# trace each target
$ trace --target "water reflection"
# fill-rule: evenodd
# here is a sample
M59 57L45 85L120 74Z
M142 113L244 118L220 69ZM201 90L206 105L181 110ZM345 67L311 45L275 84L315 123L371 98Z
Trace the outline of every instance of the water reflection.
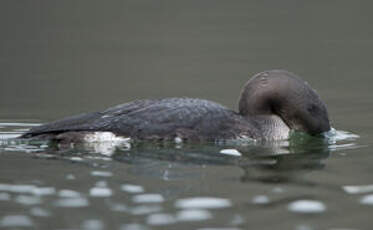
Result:
M203 166L208 165L225 165L236 166L244 170L240 180L244 182L256 181L264 183L298 183L306 185L310 183L302 179L309 171L324 169L326 160L332 151L359 147L354 142L358 135L333 129L323 136L314 137L301 133L292 133L290 140L273 142L238 142L199 143L184 143L164 142L160 143L138 142L115 143L109 142L99 142L61 145L56 143L36 142L28 142L24 140L15 140L13 133L14 129L27 128L35 124L6 124L2 127L9 127L6 131L1 133L1 149L8 151L22 151L36 153L35 156L52 158L65 159L76 162L87 163L97 167L98 161L109 161L113 160L136 166L130 169L129 173L136 175L143 175L160 178L164 180L173 180L197 177L201 177L201 173L190 170L178 170L189 165ZM91 171L94 176L108 177L112 175L112 171ZM97 194L95 189L92 194ZM10 125L14 128L9 130Z
M80 210L103 210L102 220L93 215L75 219L75 226L79 226L83 229L96 228L105 228L112 222L106 221L113 216L125 216L137 222L122 223L119 229L131 229L136 228L145 229L157 226L172 226L188 222L201 223L195 229L203 228L205 223L219 223L223 226L235 229L248 222L244 212L248 211L259 213L264 210L281 208L291 214L295 212L304 215L328 212L331 206L320 197L307 193L309 185L318 185L312 181L308 181L305 175L316 170L322 170L332 152L341 150L348 146L358 147L350 134L343 133L343 137L325 138L294 134L289 141L237 143L231 142L207 143L202 144L165 142L161 143L133 142L122 145L115 145L111 143L98 143L59 145L55 143L37 142L9 139L14 136L4 133L11 131L8 127L2 134L3 139L0 143L0 152L26 152L25 156L30 156L39 160L33 163L51 164L45 160L53 159L54 165L62 168L53 170L59 171L61 175L54 173L44 177L37 172L39 184L30 183L0 183L0 201L10 206L19 206L29 209L25 216L3 216L0 222L0 226L14 226L11 220L18 219L31 226L39 217L51 217L80 212ZM371 204L371 196L367 195L356 202L360 204ZM350 190L370 191L369 187L345 187ZM50 175L57 176L56 182L49 180ZM291 191L291 187L304 190L303 192ZM225 190L227 183L229 194L218 193ZM64 169L73 165L76 172ZM110 148L103 148L104 144L109 144Z

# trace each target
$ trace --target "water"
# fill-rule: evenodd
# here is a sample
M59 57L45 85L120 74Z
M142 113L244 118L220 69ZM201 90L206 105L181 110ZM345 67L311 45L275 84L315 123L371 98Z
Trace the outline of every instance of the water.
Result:
M371 85L371 54L373 50L372 3L368 1L310 2L282 1L277 3L265 1L238 1L233 3L224 1L137 1L116 2L92 1L59 1L29 2L1 1L0 6L0 24L3 32L0 38L0 130L2 139L14 137L24 132L32 126L77 113L101 110L109 106L135 99L174 96L187 96L211 99L234 109L241 87L250 75L267 69L282 68L295 72L306 80L316 89L328 106L332 124L337 130L325 141L296 135L290 142L282 142L271 145L253 144L249 145L183 144L136 144L116 146L109 143L68 146L51 146L46 143L0 142L0 229L116 229L120 230L149 229L313 229L371 229L373 205L372 152L373 127Z

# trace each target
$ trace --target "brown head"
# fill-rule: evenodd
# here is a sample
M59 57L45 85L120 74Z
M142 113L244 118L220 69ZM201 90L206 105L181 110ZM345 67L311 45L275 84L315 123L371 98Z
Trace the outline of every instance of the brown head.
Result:
M242 91L239 103L239 113L243 116L250 117L272 115L278 115L288 127L293 130L305 132L314 135L331 130L326 106L322 101L317 93L305 82L294 74L284 70L271 70L256 74L246 83Z

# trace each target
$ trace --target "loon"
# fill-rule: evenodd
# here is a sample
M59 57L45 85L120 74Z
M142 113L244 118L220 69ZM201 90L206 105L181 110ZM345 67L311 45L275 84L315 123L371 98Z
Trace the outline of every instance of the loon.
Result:
M147 99L137 100L109 108L101 112L86 113L69 117L33 128L20 137L45 140L52 140L64 142L78 142L87 140L88 135L99 132L109 132L116 136L130 138L138 140L163 140L210 141L243 138L248 138L256 140L278 140L287 139L291 130L304 132L310 135L316 135L330 130L330 124L326 106L317 93L304 81L294 74L285 70L269 70L254 75L244 86L241 92L238 105L238 111L234 111L222 105L208 100L191 98L177 98Z

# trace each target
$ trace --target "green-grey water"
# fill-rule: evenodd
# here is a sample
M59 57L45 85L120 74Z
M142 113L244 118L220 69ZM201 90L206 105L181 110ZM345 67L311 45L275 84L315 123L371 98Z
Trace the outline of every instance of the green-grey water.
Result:
M82 112L98 111L110 106L136 99L184 96L209 99L235 109L241 88L251 75L264 70L279 68L289 70L299 75L315 88L327 105L335 132L328 140L310 139L299 136L291 141L268 144L207 144L141 143L121 146L101 145L50 146L44 143L33 144L20 142L0 141L0 229L116 229L120 230L149 229L214 229L221 230L262 229L327 230L346 229L363 230L372 228L373 196L372 116L371 65L373 47L372 10L373 4L369 1L190 1L147 1L137 0L114 2L90 1L0 1L0 132L2 139L18 135L32 126Z

